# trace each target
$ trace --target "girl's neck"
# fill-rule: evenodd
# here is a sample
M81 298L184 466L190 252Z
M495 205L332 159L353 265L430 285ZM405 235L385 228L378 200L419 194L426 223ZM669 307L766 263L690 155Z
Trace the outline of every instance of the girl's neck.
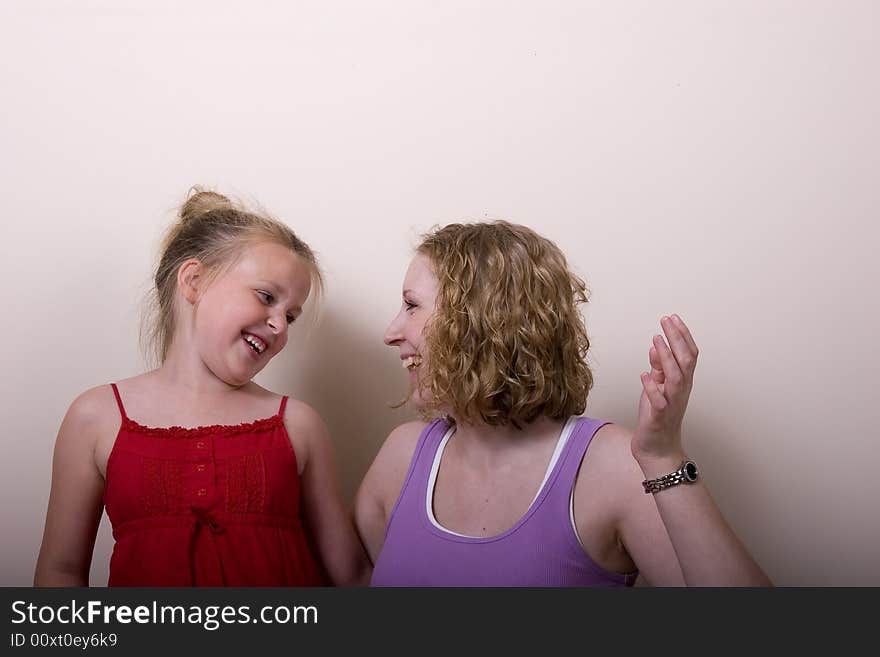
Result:
M232 386L215 377L194 376L184 370L177 369L172 365L164 364L152 373L165 389L177 391L177 394L184 394L196 397L215 398L222 397L228 394L240 391L250 386L252 381L242 386Z
M164 361L154 374L167 388L173 388L185 394L197 397L221 397L251 386L252 381L239 386L231 385L216 376L204 363L199 357L195 350L190 350L172 345Z

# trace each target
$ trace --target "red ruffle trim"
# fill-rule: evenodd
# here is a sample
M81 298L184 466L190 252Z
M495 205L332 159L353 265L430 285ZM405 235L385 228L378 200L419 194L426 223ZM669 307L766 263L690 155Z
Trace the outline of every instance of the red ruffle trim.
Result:
M183 427L179 426L165 427L148 427L126 417L122 421L122 427L126 430L149 436L168 438L192 438L206 435L219 436L225 436L251 432L258 432L267 431L283 425L283 419L281 415L275 415L268 418L259 419L252 422L233 425L209 425L194 427Z

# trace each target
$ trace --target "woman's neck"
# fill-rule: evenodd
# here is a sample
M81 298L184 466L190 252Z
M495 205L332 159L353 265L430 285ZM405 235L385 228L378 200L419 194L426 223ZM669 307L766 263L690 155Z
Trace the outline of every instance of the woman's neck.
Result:
M510 424L506 425L492 425L482 422L469 423L457 421L454 439L449 442L455 444L455 448L464 456L480 460L497 458L502 455L522 451L529 451L550 443L555 444L565 424L565 419L558 420L542 416L519 429Z

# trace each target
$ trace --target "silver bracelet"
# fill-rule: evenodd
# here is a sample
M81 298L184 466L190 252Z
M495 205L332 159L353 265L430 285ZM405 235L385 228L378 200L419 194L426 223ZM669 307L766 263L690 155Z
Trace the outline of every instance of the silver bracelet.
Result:
M646 494L654 494L665 489L679 484L686 483L691 484L697 481L699 475L699 471L696 465L693 461L685 460L679 469L673 472L654 479L646 480L642 482Z

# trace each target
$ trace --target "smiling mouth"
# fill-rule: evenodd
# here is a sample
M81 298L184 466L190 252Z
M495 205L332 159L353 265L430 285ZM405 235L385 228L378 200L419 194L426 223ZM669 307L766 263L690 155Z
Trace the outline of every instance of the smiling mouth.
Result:
M258 355L262 354L267 349L267 344L259 338L249 333L242 333L242 336L246 344Z
M402 361L402 367L409 370L411 372L418 368L421 365L422 361L421 357L417 356L408 357Z

